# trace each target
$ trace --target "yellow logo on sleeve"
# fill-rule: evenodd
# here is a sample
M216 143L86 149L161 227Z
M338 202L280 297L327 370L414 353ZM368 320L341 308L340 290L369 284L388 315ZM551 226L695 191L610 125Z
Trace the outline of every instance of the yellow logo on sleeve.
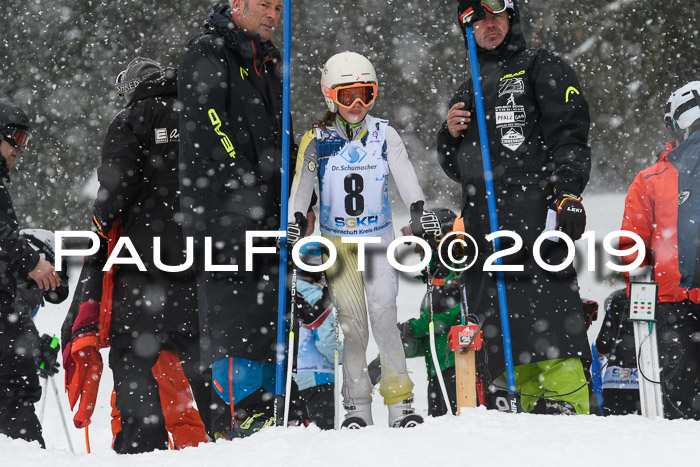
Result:
M566 91L565 100L566 103L570 102L569 101L569 95L573 93L580 95L580 93L575 87L571 86L569 86Z
M215 110L216 109L211 108L208 112L209 117L212 124L217 135L221 136L221 142L224 148L231 158L235 158L236 152L231 141L228 136L221 131L221 127L222 123Z

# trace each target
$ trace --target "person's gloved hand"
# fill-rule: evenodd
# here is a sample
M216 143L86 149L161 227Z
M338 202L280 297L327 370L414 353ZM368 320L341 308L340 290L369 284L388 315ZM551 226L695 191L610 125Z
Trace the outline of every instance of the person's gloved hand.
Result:
M486 17L486 9L482 6L481 1L467 0L458 0L458 14L459 22L463 30L468 27L472 26L474 22L480 21Z
M424 209L424 201L421 200L413 203L410 207L410 213L411 219L409 225L412 234L426 240L433 249L438 245L442 232L440 222L437 216L433 211Z
M58 353L60 349L59 339L48 335L48 334L42 335L38 351L38 355L35 357L35 361L40 377L47 378L57 373L60 366L58 362Z
M435 281L435 279L443 281L452 271L439 259L438 255L434 255L432 260L430 264L430 275ZM445 254L443 257L446 261L450 261Z
M368 374L370 381L373 386L377 385L381 379L382 374L380 358L379 354L374 360L369 363L367 368L368 370Z
M287 246L290 250L299 240L305 236L307 228L307 219L305 215L300 212L295 212L294 217L295 218L293 222L289 222L287 228Z
M557 224L556 229L566 234L574 241L580 239L585 229L586 223L586 215L585 210L582 204L582 197L568 193L555 194L555 206L557 214Z
M598 311L599 305L595 300L581 298L582 303L584 316L584 320L586 324L586 330L588 330L593 322L597 320L598 316Z
M419 354L421 350L421 342L420 340L410 326L410 320L402 323L398 323L397 325L399 329L404 350L405 356L409 358L413 357Z

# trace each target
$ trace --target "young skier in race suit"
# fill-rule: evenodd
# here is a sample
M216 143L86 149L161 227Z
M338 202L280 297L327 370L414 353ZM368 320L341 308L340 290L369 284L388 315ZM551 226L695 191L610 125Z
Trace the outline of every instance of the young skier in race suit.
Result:
M293 246L305 229L303 213L310 202L315 181L318 177L320 196L320 227L322 235L334 243L339 259L325 272L333 303L336 307L344 337L343 370L343 396L347 414L342 426L357 427L373 424L370 405L372 385L367 374L366 351L368 336L367 318L369 314L375 340L378 344L384 371L380 385L380 392L389 408L389 426L405 426L422 422L422 418L414 413L412 406L412 382L407 372L405 358L399 333L396 327L398 280L397 272L386 259L386 247L394 238L391 209L388 197L388 175L393 176L403 200L411 210L413 233L419 236L430 230L431 237L439 235L439 222L434 213L424 210L424 196L401 139L387 121L368 115L377 95L377 79L374 67L365 57L353 52L343 52L330 57L322 70L321 85L329 111L303 138L298 154L289 207L288 244ZM367 266L364 272L358 272L358 244L341 242L342 237L380 237L381 244L367 245Z
M634 232L643 239L645 256L640 266L652 266L654 281L658 283L658 307L656 312L660 374L664 398L664 418L700 419L699 346L697 336L700 331L700 223L698 223L700 183L700 81L693 81L673 92L666 103L666 125L681 143L674 149L672 143L661 154L657 163L639 173L628 190L621 230ZM619 249L633 248L635 241L629 237L620 237ZM638 257L637 250L622 259L625 264L633 263Z
M589 112L574 70L548 50L527 48L520 21L518 3L512 0L466 1L460 0L459 18L470 21L470 12L484 12L473 24L480 73L487 134L490 151L498 227L499 231L513 231L522 239L523 245L519 252L503 257L503 265L520 265L524 270L504 273L511 337L516 389L536 397L523 396L520 400L523 410L552 413L589 413L589 402L582 358L590 359L584 314L573 265L557 273L547 272L535 262L533 248L536 240L544 230L560 230L574 240L579 239L585 228L585 212L581 203L581 195L588 181L590 169L590 149L588 145ZM438 160L448 177L462 184L464 229L479 243L477 262L463 274L470 311L478 315L483 325L492 387L505 395L506 382L499 299L495 274L484 271L485 261L494 250L485 237L491 233L489 208L472 89L472 79L467 79L449 101L446 120L437 135ZM568 249L563 241L545 240L540 251L544 262L562 264ZM507 400L496 391L491 399L497 407L508 406ZM501 238L501 252L514 244L510 239Z

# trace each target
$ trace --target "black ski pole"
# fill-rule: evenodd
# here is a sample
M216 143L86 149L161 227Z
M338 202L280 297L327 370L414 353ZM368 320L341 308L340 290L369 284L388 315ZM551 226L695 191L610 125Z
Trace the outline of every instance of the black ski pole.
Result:
M58 406L59 412L62 422L68 443L71 453L75 454L68 428L68 427L60 400L60 395L56 384L53 375L51 375L50 379L54 392Z
M476 19L471 7L470 8L461 15L465 28L468 45L468 55L471 68L472 81L474 90L474 101L476 105L477 121L481 146L483 168L491 233L495 233L499 231L495 195L486 127L486 123L476 46L473 29L473 23ZM500 250L500 240L497 236L493 241L494 252L497 256L495 262L496 266L497 292L499 302L501 327L505 358L509 408L511 412L516 413L520 411L516 392L514 367L505 282L505 278L502 267L502 258L498 254Z
M291 289L290 308L290 326L288 342L287 363L286 380L286 384L284 396L284 403L283 426L287 426L288 422L289 411L291 395L291 391L292 375L294 363L295 338L294 327L294 319L296 303L297 269L294 264L292 267Z

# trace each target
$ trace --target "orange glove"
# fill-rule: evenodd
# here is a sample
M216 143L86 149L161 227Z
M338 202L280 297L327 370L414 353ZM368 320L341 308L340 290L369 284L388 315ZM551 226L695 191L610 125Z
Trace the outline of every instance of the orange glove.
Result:
M64 366L66 370L66 388L71 409L75 407L76 402L81 401L74 417L74 423L77 428L82 428L89 425L91 416L94 410L103 367L102 358L99 351L97 323L99 315L99 302L91 300L82 304L73 327L73 336L71 340L69 349L64 354Z

